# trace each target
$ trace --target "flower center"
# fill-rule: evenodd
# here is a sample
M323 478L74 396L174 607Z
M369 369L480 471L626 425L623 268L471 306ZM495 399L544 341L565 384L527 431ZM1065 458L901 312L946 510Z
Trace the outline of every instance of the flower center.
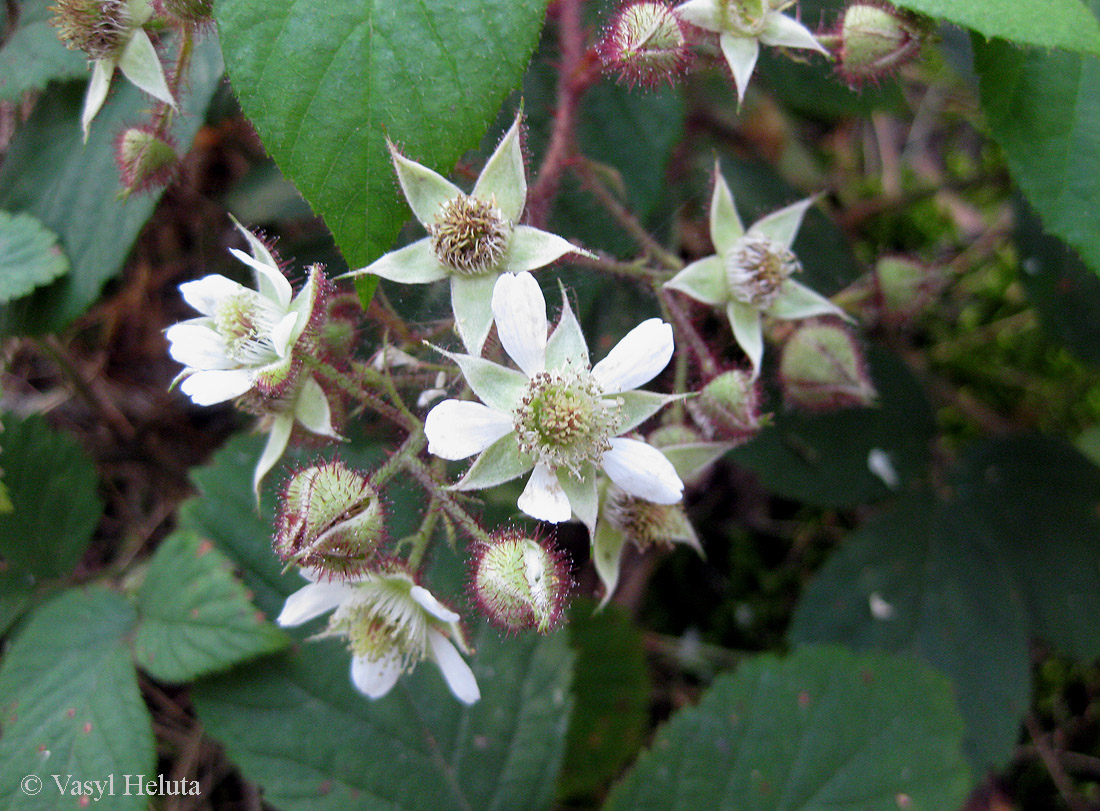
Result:
M750 233L744 236L726 258L726 270L729 289L733 298L761 310L767 310L779 295L782 285L792 274L801 270L800 262L789 249L763 235Z
M460 275L479 275L496 267L504 256L512 231L512 224L505 220L494 198L486 200L464 194L443 203L432 225L428 226L431 249L440 262Z
M581 477L581 466L587 462L598 462L610 447L609 440L622 422L621 403L617 400L604 398L602 390L593 376L587 371L577 372L568 369L549 372L540 372L531 378L528 389L515 413L515 427L521 450L555 469L565 466L576 477Z
M427 621L424 610L410 597L411 581L394 577L383 577L361 584L359 598L342 603L330 618L329 633L344 635L353 654L373 662L393 656L397 656L404 671L411 671L427 654Z
M214 315L216 329L225 342L227 355L243 366L255 367L270 363L279 357L272 339L273 331L280 321L280 311L268 300L254 291L242 290L219 302Z
M57 14L51 22L58 30L58 34L68 48L83 50L91 59L101 59L116 54L121 48L132 27L130 16L126 8L125 0L57 0L57 5L50 8Z

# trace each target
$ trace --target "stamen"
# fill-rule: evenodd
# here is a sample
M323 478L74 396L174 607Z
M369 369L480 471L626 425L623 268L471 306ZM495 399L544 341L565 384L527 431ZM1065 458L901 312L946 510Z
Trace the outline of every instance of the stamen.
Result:
M428 227L431 249L440 262L461 275L479 275L497 266L505 254L512 231L512 224L505 220L493 197L488 200L466 195L462 195L444 203L436 216L434 224Z
M726 258L726 270L729 289L733 298L761 310L765 310L772 305L779 294L783 283L794 273L801 270L801 265L793 253L782 245L762 235L749 233L744 236Z

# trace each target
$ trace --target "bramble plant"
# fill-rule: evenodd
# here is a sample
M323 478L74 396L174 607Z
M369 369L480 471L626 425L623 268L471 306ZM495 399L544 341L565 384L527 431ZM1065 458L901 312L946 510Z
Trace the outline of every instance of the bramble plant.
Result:
M1100 328L1100 110L1100 1L932 0L461 0L431 4L305 0L15 0L0 17L0 298L5 344L0 500L0 802L6 808L247 808L433 811L488 809L919 809L1093 807L1100 797Z

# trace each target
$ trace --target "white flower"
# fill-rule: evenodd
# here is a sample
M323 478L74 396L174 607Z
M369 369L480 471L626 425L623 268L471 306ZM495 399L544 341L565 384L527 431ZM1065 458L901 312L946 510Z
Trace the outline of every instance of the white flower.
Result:
M519 223L526 202L527 188L519 137L521 119L519 115L486 164L469 196L433 170L402 156L391 143L391 155L400 184L415 217L427 230L430 236L385 255L367 267L348 272L344 277L371 274L400 283L427 283L450 277L452 306L457 330L468 352L479 355L492 323L490 301L496 280L504 272L516 273L540 268L571 252L590 255L559 236Z
M454 645L469 653L459 622L459 615L440 603L428 590L417 584L409 573L397 566L342 581L320 579L316 570L300 569L310 583L289 596L277 621L280 626L298 626L329 611L334 611L321 637L338 636L346 638L352 654L351 678L357 689L374 700L388 693L402 673L410 672L425 658L437 664L452 693L466 705L479 701L480 693L474 674Z
M813 202L812 198L793 204L760 219L746 231L737 213L731 190L716 166L714 190L710 210L710 232L717 254L691 263L664 285L703 303L725 308L735 339L752 363L754 380L758 375L763 352L762 315L786 321L822 315L834 315L850 320L849 316L827 299L790 277L802 268L791 248L805 213Z
M311 376L299 376L294 351L305 352L313 330L306 331L319 307L323 278L320 267L311 267L309 278L297 296L292 296L292 288L269 251L258 238L238 223L237 227L247 239L252 255L233 248L230 253L255 271L256 290L216 274L179 285L183 296L202 316L172 326L166 333L171 356L186 367L179 376L181 390L198 405L213 405L253 392L264 399L268 440L253 480L256 487L285 451L295 421L316 434L341 439L332 426L329 403L319 383Z
M805 26L780 12L793 4L795 0L689 0L674 9L681 19L700 28L718 33L720 47L733 75L740 102L743 98L758 58L760 44L775 46L815 50L828 56L828 52Z
M522 371L515 371L469 355L448 355L458 364L471 388L483 403L446 399L429 413L424 424L430 453L452 460L480 454L456 489L479 489L493 486L533 471L517 505L530 516L555 523L569 520L573 513L592 530L597 514L597 468L601 468L625 492L656 503L669 504L680 501L683 485L669 460L643 441L622 437L674 398L633 389L651 380L666 366L673 353L672 327L656 318L645 321L625 336L603 360L590 369L587 345L566 301L558 327L548 336L545 301L537 283L529 273L500 276L492 297L492 310L503 347Z

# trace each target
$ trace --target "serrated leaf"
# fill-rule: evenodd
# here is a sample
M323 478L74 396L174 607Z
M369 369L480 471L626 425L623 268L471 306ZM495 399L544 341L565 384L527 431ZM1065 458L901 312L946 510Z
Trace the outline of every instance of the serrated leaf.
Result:
M848 506L881 499L922 474L928 461L928 447L935 429L933 415L919 383L902 361L871 345L867 353L872 379L880 394L879 405L873 408L845 409L821 414L785 411L776 412L774 425L765 428L750 442L730 452L729 459L756 472L765 487L788 498L825 506ZM885 459L897 477L896 483L883 478L881 468L876 474L874 459Z
M962 727L947 680L909 658L875 654L855 655L837 648L819 647L800 650L785 658L761 655L715 681L697 706L679 712L659 732L651 748L609 797L604 811L665 811L671 807L713 811L768 810L895 811L900 807L919 809L960 808L972 783L960 749Z
M139 811L147 807L148 797L123 791L123 774L155 776L155 749L149 715L139 691L126 639L135 621L134 611L122 597L99 587L67 591L35 611L5 655L0 672L0 718L5 732L0 739L0 806L11 811L51 811L64 807L77 807L79 797L61 796L52 776L57 774L62 781L71 774L73 781L105 780L115 774L115 794L104 794L94 807L111 811ZM37 796L20 790L21 780L35 774L43 783Z
M546 4L545 0L466 0L454 3L412 4L388 0L362 0L334 5L323 0L226 0L215 7L230 77L245 113L252 119L269 153L328 225L351 267L361 267L390 247L408 213L400 196L385 142L387 135L410 157L437 170L448 171L465 150L475 147L509 91L519 84L522 71L536 43Z
M149 105L148 98L119 75L115 76L113 93L93 124L87 145L83 144L79 120L84 98L84 83L56 86L41 98L29 120L15 135L0 171L0 208L32 214L57 233L73 267L65 277L4 309L0 315L0 331L6 334L37 334L60 331L96 301L105 283L118 274L141 228L153 213L160 192L132 196L123 202L117 199L121 189L114 157L114 139L122 127L142 118ZM208 33L195 47L181 107L171 134L182 147L190 145L204 120L207 107L221 80L221 56L216 36Z
M974 30L988 38L1000 38L1047 48L1055 48L1100 54L1100 25L1081 0L1047 0L1041 3L1020 2L1016 0L969 0L965 3L954 0L895 0L898 6L934 17L938 17Z
M252 604L245 588L233 575L231 562L209 542L190 532L178 532L163 541L150 563L136 595L139 619L133 644L136 663L154 677L167 682L181 682L229 667L250 658L275 651L287 645L287 637L270 624Z
M81 51L67 49L59 39L57 30L49 21L53 15L50 10L51 0L25 0L18 4L18 16L14 27L0 49L0 101L17 102L27 90L43 90L49 81L80 78L88 74L87 58Z
M569 725L565 761L559 786L559 795L566 797L597 793L640 748L647 728L650 681L646 665L642 636L623 609L611 603L599 613L594 613L597 604L590 600L577 600L570 610L569 632L577 655L574 680L575 705Z
M266 800L285 811L467 811L471 809L536 809L548 806L561 760L570 701L568 692L570 655L564 633L541 639L533 635L502 641L496 632L484 628L476 640L478 655L470 661L482 691L481 701L467 708L451 697L434 666L423 664L384 698L373 702L356 691L349 680L349 655L344 645L331 642L304 644L298 654L239 668L231 676L200 682L195 689L195 704L208 731L222 742L248 778L263 787Z
M797 642L825 641L914 652L942 670L955 682L960 708L967 723L967 753L977 769L1002 766L1012 754L1030 693L1029 635L1044 636L1071 653L1091 659L1100 653L1100 520L1095 509L1100 500L1100 470L1067 446L1037 436L985 442L970 450L953 476L955 499L944 503L926 495L913 496L848 539L806 590L796 612L790 636Z
M97 474L94 466L74 440L64 434L53 431L40 416L21 420L5 418L3 447L0 451L0 463L14 508L12 512L0 515L0 554L15 567L30 573L39 579L64 577L77 565L101 517L103 506L97 495Z
M982 108L991 134L1004 150L1013 178L1042 218L1046 231L1057 236L1076 249L1093 271L1100 274L1100 208L1095 204L1100 197L1100 174L1094 170L1100 162L1100 99L1094 89L1100 85L1100 58L1062 52L1022 51L1003 41L984 42L974 39L974 64L980 79ZM1100 0L1089 0L1094 11L1100 15ZM1033 4L1019 4L1023 8L1039 11Z
M19 298L65 274L69 269L69 262L57 244L57 235L45 227L35 218L25 214L12 215L0 210L0 304Z

